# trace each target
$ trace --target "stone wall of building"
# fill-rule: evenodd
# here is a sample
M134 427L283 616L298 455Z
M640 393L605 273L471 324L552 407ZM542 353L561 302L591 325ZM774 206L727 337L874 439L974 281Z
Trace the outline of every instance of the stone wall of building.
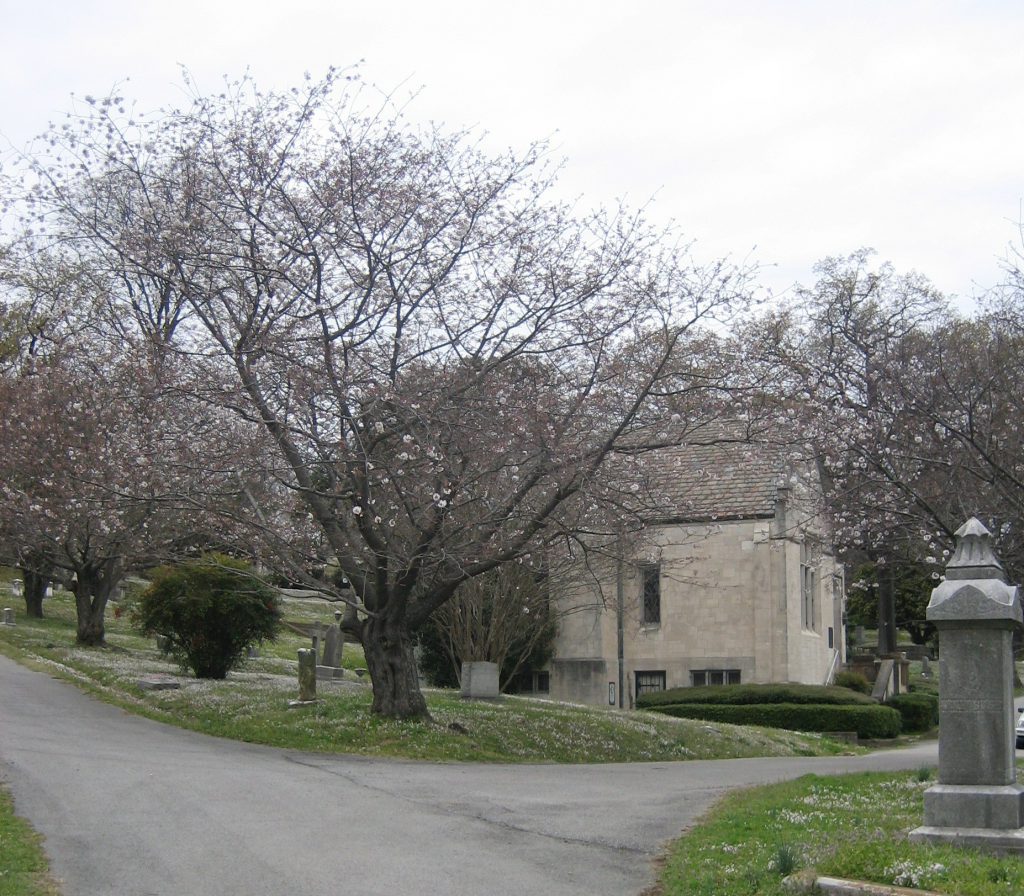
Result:
M652 687L664 672L665 688L722 680L749 682L794 681L823 684L836 653L843 644L841 625L841 593L834 592L833 577L838 571L832 557L821 549L802 553L800 540L767 520L746 521L660 527L650 532L647 543L638 551L635 564L609 565L600 581L563 589L563 598L583 608L563 616L551 676L551 697L600 705L609 704L609 684L614 683L624 706L632 705L639 679ZM660 568L660 621L645 621L642 595L643 565ZM617 652L618 594L622 595L624 673L621 688ZM809 615L802 592L802 564L813 569L814 602Z

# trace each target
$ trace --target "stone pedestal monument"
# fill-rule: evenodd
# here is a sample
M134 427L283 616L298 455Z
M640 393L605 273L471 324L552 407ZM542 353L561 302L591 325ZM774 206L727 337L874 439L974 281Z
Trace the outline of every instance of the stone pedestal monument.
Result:
M1004 571L993 550L991 533L973 517L956 532L956 550L946 570L946 580L933 590L926 617L939 629L940 669L939 781L924 794L924 825L910 833L911 840L955 843L1003 852L1024 852L1024 788L1016 782L1015 762L1013 684L1013 632L1022 626L1022 611L1018 587L1006 583Z

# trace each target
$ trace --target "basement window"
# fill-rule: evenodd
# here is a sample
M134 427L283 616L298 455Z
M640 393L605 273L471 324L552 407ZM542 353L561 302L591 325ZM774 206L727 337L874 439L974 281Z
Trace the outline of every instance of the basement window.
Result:
M666 690L666 671L636 671L635 678L636 697L638 698L643 694Z
M737 669L704 669L702 670L691 670L691 686L724 685L741 684L741 671Z

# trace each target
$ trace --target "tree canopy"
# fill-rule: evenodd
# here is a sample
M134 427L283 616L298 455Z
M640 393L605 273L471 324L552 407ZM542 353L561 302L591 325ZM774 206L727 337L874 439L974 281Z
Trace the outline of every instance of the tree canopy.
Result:
M364 645L378 713L401 716L425 715L412 658L413 633L469 579L542 547L546 539L580 530L607 499L599 472L621 445L635 452L681 383L673 353L689 330L728 312L744 295L744 279L727 264L697 267L672 235L646 225L642 214L622 208L580 216L548 197L554 173L542 144L518 154L490 155L467 135L414 128L386 106L367 113L365 90L340 71L287 93L265 93L246 78L217 95L193 95L191 106L146 117L114 98L90 100L80 116L51 135L52 152L33 161L34 183L25 203L35 225L105 287L164 358L172 351L189 398L264 430L269 454L237 461L246 501L235 512L294 570L334 564L351 586L333 593L351 604L344 627Z

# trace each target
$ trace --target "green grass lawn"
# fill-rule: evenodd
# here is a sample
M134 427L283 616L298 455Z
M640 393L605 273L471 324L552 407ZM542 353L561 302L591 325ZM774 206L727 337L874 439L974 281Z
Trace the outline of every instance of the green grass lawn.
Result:
M915 774L861 774L833 777L807 776L794 781L731 794L718 804L698 826L671 847L660 878L660 896L779 896L791 892L782 881L790 874L810 878L821 875L922 889L959 896L989 896L1024 893L1024 863L1017 857L998 858L951 846L910 843L905 835L922 823L923 792L932 782L928 770Z
M82 648L74 644L74 608L70 594L59 593L44 603L44 620L29 619L20 611L15 628L0 628L0 652L72 681L101 698L151 718L218 736L288 748L441 761L548 762L622 762L788 755L816 755L848 751L849 747L815 735L676 719L647 712L620 712L510 696L499 703L463 702L456 691L426 690L432 721L404 722L382 719L370 713L371 693L367 679L358 679L353 670L365 665L359 645L345 645L342 661L347 677L340 683L319 683L317 704L293 709L287 704L298 696L297 649L310 646L307 638L286 629L275 643L262 645L259 655L221 681L195 680L158 652L153 641L134 633L120 605L107 612L107 649ZM284 617L298 622L333 621L333 606L321 601L287 600ZM180 690L142 691L138 679L154 676L174 677L181 685Z
M55 896L59 891L48 875L48 865L38 836L24 820L15 815L12 802L8 794L0 787L0 896Z

